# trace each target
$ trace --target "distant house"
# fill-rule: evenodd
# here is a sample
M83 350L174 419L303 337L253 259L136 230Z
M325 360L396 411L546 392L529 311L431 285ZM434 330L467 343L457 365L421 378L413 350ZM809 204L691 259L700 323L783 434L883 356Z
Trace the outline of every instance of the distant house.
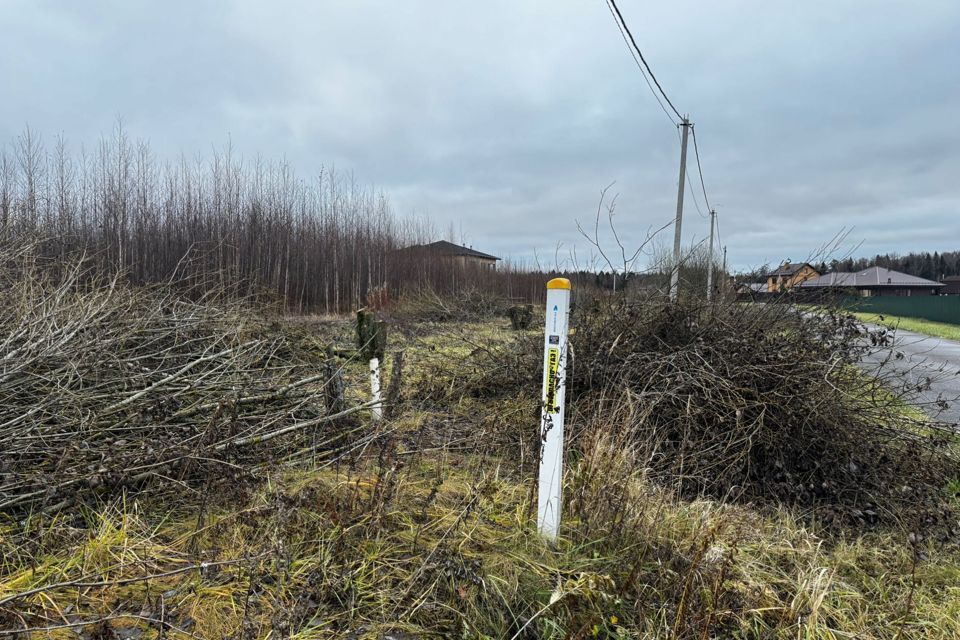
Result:
M803 291L822 289L856 289L861 296L912 296L937 295L944 284L877 266L857 272L838 272L828 273L805 281L800 286Z
M767 292L772 293L787 291L810 279L820 276L820 272L808 263L793 264L789 261L785 261L777 270L765 275L767 279Z
M397 256L409 256L415 259L432 259L449 260L461 267L478 267L484 269L495 270L499 258L495 256L443 240L423 245L415 245L396 251Z
M764 282L758 283L740 283L736 284L736 293L742 295L748 295L768 293L768 284Z
M941 281L944 286L940 291L941 294L948 295L960 295L960 276L948 276L941 279Z

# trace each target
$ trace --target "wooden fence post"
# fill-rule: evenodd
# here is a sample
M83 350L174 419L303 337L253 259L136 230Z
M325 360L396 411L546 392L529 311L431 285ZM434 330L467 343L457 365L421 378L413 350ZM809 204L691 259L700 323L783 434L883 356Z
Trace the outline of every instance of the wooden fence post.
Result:
M338 364L333 346L329 345L326 350L327 356L325 364L325 372L327 377L327 381L325 387L325 402L328 414L334 414L339 413L345 410L344 389L345 388L342 371Z
M400 411L402 380L402 372L404 353L402 350L396 352L393 356L393 362L391 375L388 388L386 395L386 416L389 420L398 416Z
M529 328L533 318L533 305L528 304L518 305L513 306L508 309L508 315L510 319L512 329L517 330L523 330Z
M361 308L357 313L356 328L356 336L357 348L366 360L376 358L382 361L385 354L387 331L387 323L378 320L375 313Z

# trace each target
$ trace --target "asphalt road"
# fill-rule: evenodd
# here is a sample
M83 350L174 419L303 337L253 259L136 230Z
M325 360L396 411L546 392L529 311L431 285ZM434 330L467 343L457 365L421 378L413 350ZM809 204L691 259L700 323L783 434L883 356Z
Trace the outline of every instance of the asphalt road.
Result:
M930 389L919 392L915 402L934 419L956 425L960 429L960 343L940 338L932 337L901 329L895 329L893 346L874 348L863 360L864 369L875 373L880 363L903 374L910 385L922 385L930 380ZM937 406L938 401L946 402L948 406L944 408ZM902 354L902 358L895 357L897 353Z

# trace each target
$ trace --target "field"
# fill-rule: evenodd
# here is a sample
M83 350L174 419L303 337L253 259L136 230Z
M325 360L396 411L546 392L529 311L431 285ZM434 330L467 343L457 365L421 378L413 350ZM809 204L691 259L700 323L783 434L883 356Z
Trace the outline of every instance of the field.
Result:
M823 539L790 510L768 513L709 500L682 501L636 474L617 490L619 518L613 523L598 522L580 508L572 511L557 549L550 549L535 535L529 486L523 479L471 456L443 454L427 461L400 448L386 470L368 463L352 470L328 469L279 473L247 499L234 505L213 504L201 522L185 505L175 512L122 503L85 513L82 525L70 527L68 536L53 522L37 543L43 552L33 562L8 555L3 584L4 608L11 594L41 589L28 599L48 612L49 627L80 626L93 617L107 621L88 637L113 637L104 628L166 629L170 637L264 637L290 634L297 638L359 637L457 637L480 638L543 637L694 637L710 628L732 637L886 638L905 637L953 638L960 634L960 553L923 541L912 544L899 532L878 532L842 539ZM598 472L586 461L575 464L570 477L575 484ZM64 629L34 637L73 637ZM618 464L617 453L606 451L604 462ZM127 613L123 603L143 603Z
M848 333L861 330L848 318L803 318L759 305L642 302L605 294L579 300L574 320L563 524L555 547L538 538L534 523L542 314L528 330L512 331L499 300L480 293L443 300L428 295L380 310L389 327L384 373L386 419L375 423L369 414L367 364L357 355L352 316L281 316L230 300L187 301L165 288L140 289L38 269L28 260L5 276L3 315L7 358L0 387L4 402L0 635L39 638L651 638L951 638L960 636L960 485L954 437L926 426L889 379L865 383L842 364L855 355ZM340 411L330 397L338 372L345 390Z

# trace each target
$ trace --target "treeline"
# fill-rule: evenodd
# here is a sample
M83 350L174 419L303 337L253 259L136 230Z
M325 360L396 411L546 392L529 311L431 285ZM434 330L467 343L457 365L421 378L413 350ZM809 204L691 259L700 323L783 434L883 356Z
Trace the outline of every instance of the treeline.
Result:
M298 177L287 162L246 161L235 156L229 146L205 158L158 161L147 143L131 141L120 125L93 150L71 153L61 138L50 151L30 129L0 151L0 233L3 239L22 237L41 238L44 257L61 258L83 251L103 273L122 273L134 284L174 281L197 291L230 290L240 295L273 298L291 312L340 312L363 306L374 293L379 301L426 288L441 294L471 286L516 298L538 298L543 279L505 263L496 273L471 269L448 259L412 262L393 253L400 247L439 239L429 220L396 217L385 194L357 183L353 177L325 169L309 179Z
M830 271L853 272L876 266L887 268L931 280L939 280L944 277L960 275L960 251L940 252L931 253L927 252L909 253L904 255L892 254L877 255L870 258L849 258L827 262L820 262L816 267L823 273Z

